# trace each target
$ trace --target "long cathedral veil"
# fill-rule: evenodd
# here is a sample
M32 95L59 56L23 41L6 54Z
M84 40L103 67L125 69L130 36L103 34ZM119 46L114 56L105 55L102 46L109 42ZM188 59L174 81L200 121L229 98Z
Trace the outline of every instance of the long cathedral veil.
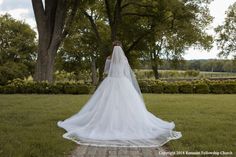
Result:
M128 60L124 53L124 52L120 46L114 46L113 50L112 57L110 65L110 70L109 68L108 76L113 77L120 77L124 76L128 78L132 83L132 84L136 90L139 94L142 99L142 94L136 78L135 74L131 68L129 64Z

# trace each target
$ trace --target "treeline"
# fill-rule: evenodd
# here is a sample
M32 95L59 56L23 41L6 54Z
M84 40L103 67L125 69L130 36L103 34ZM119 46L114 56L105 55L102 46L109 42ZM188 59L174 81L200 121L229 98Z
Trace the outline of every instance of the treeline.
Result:
M167 60L163 60L161 66L160 64L159 70L174 70L172 69L181 70L195 70L199 71L216 72L236 72L236 60L232 60L214 59L207 59L203 60L183 60L179 62L177 63L179 64L175 64L171 61ZM149 69L152 67L150 67L147 62L146 64L141 64L140 68L141 67L145 69Z

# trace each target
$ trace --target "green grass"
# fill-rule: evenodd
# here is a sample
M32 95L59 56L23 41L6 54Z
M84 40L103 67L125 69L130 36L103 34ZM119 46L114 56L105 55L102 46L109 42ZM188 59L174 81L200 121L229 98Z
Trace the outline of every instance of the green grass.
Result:
M89 97L88 95L0 95L0 157L58 157L68 155L76 146L76 144L68 140L63 139L62 136L65 131L55 125L57 121L67 118L78 111L85 103ZM171 151L233 151L236 156L236 95L168 95L146 94L144 95L148 110L164 120L174 121L176 125L176 130L181 131L183 135L181 139L169 142L167 145Z

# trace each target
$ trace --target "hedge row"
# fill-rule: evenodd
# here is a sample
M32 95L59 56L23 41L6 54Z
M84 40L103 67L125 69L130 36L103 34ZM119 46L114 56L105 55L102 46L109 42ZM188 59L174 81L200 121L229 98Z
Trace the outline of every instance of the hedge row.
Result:
M171 82L162 81L150 80L140 80L139 83L141 90L144 93L182 93L186 94L187 93L192 94L190 93L206 94L210 93L215 94L236 94L236 81L216 81L202 80L189 82L185 81Z
M154 80L139 80L139 84L142 92L145 93L191 93L206 94L210 93L217 94L236 94L236 81L217 81L201 80L189 82L186 81L170 82ZM33 82L25 81L18 79L12 81L5 86L0 86L0 93L9 94L19 93L23 93L52 94L88 94L94 91L95 87L89 84L83 84L75 82L59 82L51 84L46 82Z
M92 92L94 88L94 86L83 84L75 82L68 82L64 83L60 82L51 84L46 82L40 82L24 81L17 79L18 80L13 80L12 82L5 86L0 86L0 93L7 94L21 93L32 94L36 93L37 94L88 94Z

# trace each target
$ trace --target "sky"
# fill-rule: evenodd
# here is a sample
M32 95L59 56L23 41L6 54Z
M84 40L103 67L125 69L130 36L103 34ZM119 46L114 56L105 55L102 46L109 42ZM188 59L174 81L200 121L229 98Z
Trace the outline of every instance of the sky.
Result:
M2 14L9 13L12 17L16 19L25 21L27 23L35 30L36 30L36 25L35 21L32 7L31 0L0 0L0 15ZM214 18L213 23L209 27L207 32L210 34L214 35L214 28L219 25L222 25L225 17L225 13L229 6L233 4L236 0L214 0L210 5L210 12L211 14ZM214 43L214 47L209 51L206 51L194 49L190 48L186 53L183 57L188 60L193 59L215 59L220 58L216 55L220 52L219 51Z

